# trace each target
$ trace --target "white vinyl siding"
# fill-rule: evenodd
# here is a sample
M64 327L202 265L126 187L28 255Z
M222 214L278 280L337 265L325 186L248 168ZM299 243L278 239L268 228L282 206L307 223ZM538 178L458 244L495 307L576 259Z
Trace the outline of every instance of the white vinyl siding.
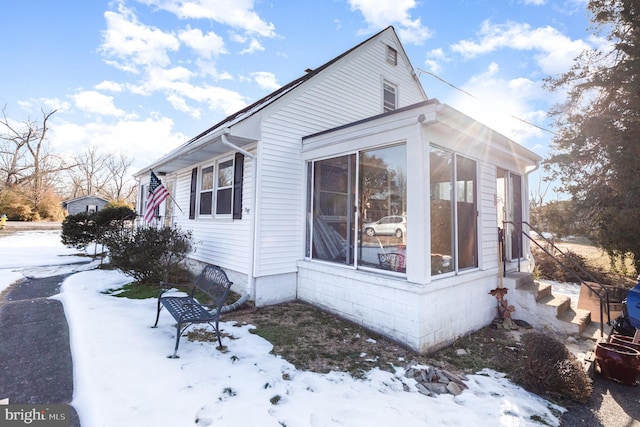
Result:
M223 268L246 274L248 273L248 263L251 246L250 228L253 214L250 210L251 203L253 163L249 157L245 157L242 194L244 211L241 220L233 220L229 218L214 219L210 217L205 220L200 219L190 220L188 211L192 168L184 169L177 173L176 186L176 201L182 210L174 209L174 224L184 230L192 230L195 250L189 257L202 262L223 266Z
M480 219L479 264L482 269L488 269L498 264L498 239L496 223L497 223L497 215L495 202L496 194L496 166L484 162L479 162L478 165L480 173L479 202Z
M398 91L398 108L426 100L412 77L402 56L398 56L398 66L392 66L386 62L387 46L395 44L392 37L372 40L368 49L363 49L356 55L343 58L322 73L312 86L306 88L304 92L295 91L285 96L280 108L268 107L264 113L261 147L258 159L259 163L258 224L257 276L286 273L298 271L296 264L303 256L303 244L301 240L305 226L301 214L304 208L303 192L306 184L301 157L301 137L380 114L382 102L381 81L387 79L403 89Z

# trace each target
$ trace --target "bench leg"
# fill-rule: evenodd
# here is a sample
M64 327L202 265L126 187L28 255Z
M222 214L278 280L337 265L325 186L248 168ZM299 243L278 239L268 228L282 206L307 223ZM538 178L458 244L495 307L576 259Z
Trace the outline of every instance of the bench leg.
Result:
M219 344L219 348L222 350L221 336L219 326L219 322L220 321L216 320L215 329Z
M175 345L174 352L169 358L176 359L180 357L177 354L177 352L182 332L180 323L178 323L176 329L176 341Z
M159 317L162 306L160 300L161 299L158 299L157 308L157 314L154 326L151 328L157 328L158 320L159 322Z

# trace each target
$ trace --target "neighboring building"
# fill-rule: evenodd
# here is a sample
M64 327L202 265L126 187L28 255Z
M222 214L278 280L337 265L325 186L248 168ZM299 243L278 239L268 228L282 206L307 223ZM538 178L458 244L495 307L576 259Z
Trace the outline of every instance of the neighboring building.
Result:
M499 284L498 230L504 220L527 220L527 175L538 167L541 157L435 99L428 99L392 26L203 132L138 173L140 214L143 210L150 169L171 189L177 208L158 221L192 231L197 245L192 261L220 265L231 275L236 292L249 292L257 307L297 299L317 305L425 353L489 324L496 315L496 299L488 293ZM516 238L507 240L507 269L532 267L528 247L516 247Z
M92 213L97 211L103 209L105 205L109 203L109 201L101 197L93 195L87 195L89 196L84 196L65 201L62 202L63 207L69 215L77 214L83 212L88 213Z

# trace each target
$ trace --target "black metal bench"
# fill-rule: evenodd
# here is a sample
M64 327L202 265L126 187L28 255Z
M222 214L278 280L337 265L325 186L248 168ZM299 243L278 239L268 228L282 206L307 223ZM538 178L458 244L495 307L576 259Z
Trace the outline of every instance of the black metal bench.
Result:
M191 285L189 296L163 296L167 291L174 288L179 288L184 286L164 282L160 283L160 291L157 304L157 316L153 328L157 327L161 308L165 307L177 322L176 333L176 340L174 352L171 358L177 358L177 352L181 336L187 328L194 324L201 323L208 323L213 327L216 333L220 348L222 348L221 338L219 330L219 319L221 311L232 284L223 270L217 266L207 265ZM211 303L207 304L200 303L194 296L197 289L211 299Z

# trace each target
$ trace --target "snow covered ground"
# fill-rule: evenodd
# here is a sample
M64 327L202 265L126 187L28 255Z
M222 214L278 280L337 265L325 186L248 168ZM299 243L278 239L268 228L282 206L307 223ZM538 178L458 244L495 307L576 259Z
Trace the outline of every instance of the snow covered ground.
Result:
M87 259L60 244L59 231L28 231L0 238L0 291L23 277L42 277L69 272L75 272L62 285L61 293L53 297L62 301L70 327L71 346L74 365L74 404L83 427L188 426L270 427L343 426L355 427L398 426L540 426L540 421L553 427L561 424L557 415L565 410L525 391L507 380L499 373L487 370L470 376L466 384L469 388L458 396L446 395L427 397L417 392L414 381L404 377L404 369L397 367L395 374L374 369L362 380L341 372L321 374L298 370L285 360L269 353L272 347L268 341L249 332L252 326L221 322L221 327L234 338L222 339L229 351L223 353L215 349L216 344L209 342L191 342L182 337L178 359L167 359L174 345L175 329L172 317L162 312L158 329L150 328L155 319L155 300L130 300L101 293L132 281L119 271L94 270L95 264L73 264Z

